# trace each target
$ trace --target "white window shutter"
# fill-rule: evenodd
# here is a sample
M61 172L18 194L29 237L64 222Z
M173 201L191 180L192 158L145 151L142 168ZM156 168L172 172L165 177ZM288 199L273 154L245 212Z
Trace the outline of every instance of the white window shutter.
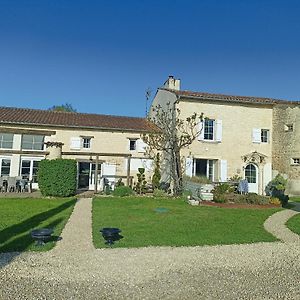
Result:
M226 182L227 180L227 160L220 160L220 181L222 182Z
M201 120L198 124L198 129L197 127L198 132L200 132L198 136L198 140L204 140L204 119L202 122Z
M222 140L222 120L215 120L216 134L216 141L221 142Z
M79 137L72 137L70 140L70 149L80 150L81 148L81 138Z
M185 174L188 176L192 177L193 173L193 159L188 157L186 159L186 165Z
M252 131L252 142L255 143L260 143L261 141L261 129L259 128L253 128Z
M148 145L141 139L138 139L137 142L137 148L138 152L146 152L146 149Z

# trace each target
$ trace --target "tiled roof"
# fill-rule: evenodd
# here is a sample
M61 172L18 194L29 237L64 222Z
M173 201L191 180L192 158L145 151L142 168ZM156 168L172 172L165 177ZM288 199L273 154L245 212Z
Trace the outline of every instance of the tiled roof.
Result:
M173 90L162 88L163 90L167 90L175 94L180 97L193 98L201 100L210 100L234 102L244 103L263 104L292 104L299 105L300 101L291 101L269 98L258 97L242 96L230 95L218 94L199 92L188 91L180 90Z
M88 128L93 128L97 129L130 131L141 132L147 132L156 131L157 127L152 123L146 119L142 118L119 116L92 114L83 113L65 112L45 110L5 107L0 107L0 124L13 124L54 126L65 127Z

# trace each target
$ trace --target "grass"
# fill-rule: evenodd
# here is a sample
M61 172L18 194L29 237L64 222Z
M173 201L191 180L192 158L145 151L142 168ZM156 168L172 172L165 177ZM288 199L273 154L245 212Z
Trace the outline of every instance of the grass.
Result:
M57 239L65 225L72 211L76 200L71 198L65 199L13 199L0 199L0 252L27 251L45 251L53 248ZM42 228L44 227L54 228L53 238L42 247L37 247L29 234L31 230L37 228Z
M296 215L291 218L287 221L286 225L290 230L299 235L300 235L300 214L299 214L297 215Z
M289 200L289 202L300 202L300 197L290 197Z
M129 197L127 198L95 198L93 201L93 238L95 246L98 248L106 247L102 237L99 232L99 229L105 227L117 227L121 229L124 238L117 242L114 247L133 247L156 246L187 246L206 245L233 244L275 241L277 239L263 229L263 222L272 214L281 209L278 208L266 209L234 209L199 206L190 206L182 200L155 198L147 198ZM169 211L160 213L154 210L157 208L165 208Z

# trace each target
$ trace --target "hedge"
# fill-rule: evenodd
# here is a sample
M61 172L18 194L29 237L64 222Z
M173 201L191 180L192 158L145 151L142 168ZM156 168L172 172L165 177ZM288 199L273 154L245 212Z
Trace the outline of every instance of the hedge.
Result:
M43 160L39 163L38 176L38 182L41 193L45 196L66 197L70 196L75 195L76 191L77 181L77 165L75 160L69 159L56 159L54 160Z

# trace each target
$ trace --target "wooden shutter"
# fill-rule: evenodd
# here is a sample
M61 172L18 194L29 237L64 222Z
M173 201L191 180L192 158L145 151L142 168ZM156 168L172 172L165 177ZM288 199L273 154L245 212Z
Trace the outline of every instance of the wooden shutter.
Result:
M70 149L79 150L81 149L81 138L79 137L72 137L70 140Z
M137 148L138 152L146 152L146 149L148 145L141 139L138 139L137 142Z
M197 127L198 132L200 132L198 136L198 140L204 140L204 119L202 122L201 120L198 124L198 129Z
M193 175L193 159L188 157L186 159L186 165L185 174L188 176L192 177Z
M222 182L226 182L227 180L227 160L220 160L220 181Z
M222 140L222 120L215 120L216 136L216 141L221 142Z
M252 142L255 143L260 143L261 141L261 129L259 128L253 128L252 131Z

